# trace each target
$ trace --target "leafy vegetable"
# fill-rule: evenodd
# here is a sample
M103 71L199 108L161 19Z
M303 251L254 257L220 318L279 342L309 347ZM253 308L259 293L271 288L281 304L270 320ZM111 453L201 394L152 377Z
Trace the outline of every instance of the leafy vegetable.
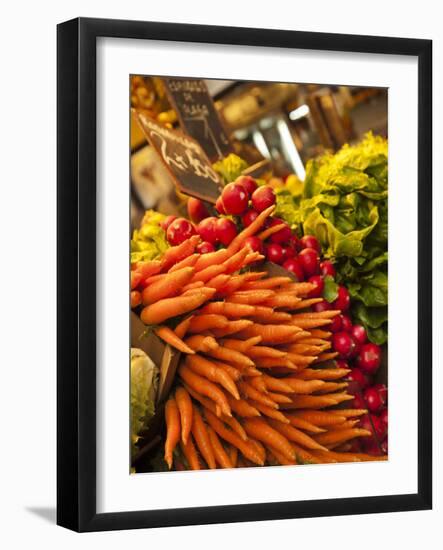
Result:
M346 145L335 154L328 154L308 162L304 184L301 189L297 181L277 189L277 204L276 215L284 219L302 233L315 235L322 245L324 255L335 263L338 282L346 284L356 306L353 310L354 319L366 327L371 340L378 344L385 343L387 336L387 314L388 292L387 267L388 215L388 145L385 139L368 133L362 141L354 146ZM375 308L379 322L375 327L372 312Z
M166 238L165 231L161 228L160 224L165 217L164 215L149 209L145 214L140 229L134 230L131 242L131 263L135 263L139 261L147 261L155 259L163 254L169 246Z
M233 181L242 174L242 173L248 166L247 162L232 153L217 162L216 161L213 165L214 170L221 176L225 184L229 183Z
M137 450L136 444L140 437L140 433L147 428L155 412L155 399L158 381L158 369L148 356L141 349L135 348L131 348L131 448L133 456Z
M324 278L324 282L323 297L327 302L332 303L338 296L338 285L331 276L327 276Z

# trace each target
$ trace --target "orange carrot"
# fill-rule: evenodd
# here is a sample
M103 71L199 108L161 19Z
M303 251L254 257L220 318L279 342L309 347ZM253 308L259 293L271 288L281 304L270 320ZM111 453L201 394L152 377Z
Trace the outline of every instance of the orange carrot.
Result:
M207 410L205 410L205 416L209 424L220 437L235 447L249 460L258 465L263 465L264 462L255 447L250 445L249 442L243 440L234 432L226 428L223 424L214 414Z
M258 376L254 377L250 377L252 378L247 382L254 388L261 393L267 394L268 392L267 388L262 376Z
M176 391L175 396L176 402L179 410L181 423L181 438L184 445L186 445L188 440L192 425L192 420L193 410L192 401L189 394L185 388L179 387Z
M195 294L187 296L181 296L170 298L166 298L159 301L144 308L141 313L141 319L144 324L159 324L170 318L189 312L197 308L210 298L210 294L206 291L210 290L214 294L214 289L197 289Z
M231 276L225 285L219 288L218 291L221 296L229 296L236 291L241 288L244 283L247 279L247 273L244 274Z
M216 464L213 450L206 426L200 413L196 405L193 409L192 426L192 435L200 452L210 469L216 469Z
M347 441L356 437L361 437L368 436L372 435L370 431L362 429L356 428L350 428L352 429L336 430L331 431L315 436L316 441L322 445L333 445Z
M185 365L181 365L178 371L181 378L185 381L187 385L195 391L207 397L216 403L220 408L222 412L228 416L231 416L231 412L225 394L214 384L205 378L198 375Z
M206 352L212 349L219 347L216 341L213 337L209 336L199 335L192 335L185 340L185 343L192 349L197 352L199 351Z
M257 336L261 336L263 344L282 344L290 340L300 329L294 326L267 324L269 325L263 325L257 323L241 332L240 337L249 338Z
M261 413L269 419L274 419L284 423L289 423L289 420L287 420L283 413L273 408L267 406L262 403L252 400L250 400L251 405L255 407Z
M226 285L230 278L230 276L222 273L214 277L207 282L205 286L216 289L217 291L221 288Z
M296 375L303 380L313 380L317 379L324 380L335 380L341 378L351 371L343 368L321 369L312 369L306 368Z
M195 373L211 381L219 384L227 390L232 395L238 400L240 397L235 383L232 379L224 370L217 367L210 361L199 355L192 356L188 356L186 363Z
M208 350L207 354L217 359L243 367L254 366L254 362L245 355L240 352L230 349L222 347L217 347L219 348Z
M287 395L274 392L269 392L269 390L267 394L275 403L279 404L283 404L292 403L292 399Z
M181 449L188 463L189 467L193 470L200 470L201 467L197 452L190 434L186 444L184 444L181 440L180 445Z
M233 467L237 467L238 451L238 449L230 444L228 446L228 454Z
M347 382L338 383L334 382L325 382L324 384L316 393L320 394L324 394L336 392L349 386Z
M259 238L263 241L264 241L270 236L277 232L286 227L286 223L280 223L282 224L278 224L271 226L263 231L259 234L258 233L258 238Z
M315 380L309 381L301 380L295 377L285 377L285 383L292 388L292 392L299 394L310 394L319 389L323 387L325 383L320 380Z
M193 316L192 315L188 317L187 317L180 322L175 328L174 331L177 336L182 339L183 339L187 332L188 328Z
M206 284L202 282L204 281L195 281L197 282L193 282L189 283L182 288L182 292L181 293L182 295L186 292L190 290L192 290L206 286L204 285Z
M303 329L310 329L330 324L333 322L329 319L296 319L291 321L291 325L296 326Z
M269 397L262 393L257 390L247 382L242 381L237 384L238 388L242 394L248 398L268 406L272 408L277 409L278 405L272 401Z
M292 465L296 465L298 461L294 460L290 460L286 458L283 454L274 448L268 446L267 450L267 454L269 461L273 462L273 458L278 464L285 466Z
M130 286L131 290L134 290L140 283L142 278L140 273L136 271L131 271L130 274Z
M302 464L318 464L322 463L322 461L306 450L293 442L291 442L298 462Z
M221 343L223 347L237 351L247 354L248 350L252 347L260 343L261 341L261 337L257 336L247 339L247 340L225 339Z
M292 403L293 404L283 405L280 407L287 409L302 409L306 408L311 409L317 409L337 404L336 400L327 396L298 395L294 395Z
M337 357L339 353L335 352L331 352L329 353L321 353L313 362L313 364L317 364L323 362L329 361Z
M338 409L336 410L330 410L329 412L345 418L354 417L360 416L364 414L367 414L367 409Z
M179 270L186 267L193 267L200 256L200 254L196 253L197 254L192 254L174 265L169 269L169 273Z
M258 232L263 225L267 218L271 215L275 208L275 206L273 205L261 212L254 221L236 236L227 248L229 255L231 255L240 249L247 238L253 235Z
M162 268L162 263L156 259L151 261L143 262L137 262L135 270L140 276L140 280L144 280L152 275L159 274Z
M174 398L169 398L165 406L165 416L167 431L164 458L168 465L169 469L171 469L173 460L173 452L180 439L180 416L177 404Z
M207 429L209 437L214 453L215 459L221 468L232 468L233 466L231 461L223 446L218 437L218 436L210 425Z
M227 273L232 273L242 268L244 264L244 260L250 251L247 247L245 247L226 259L223 264L224 266L224 271Z
M294 415L295 414L285 413L286 418L289 420L290 424L294 427L313 434L322 433L326 431L326 430L315 425L305 420Z
M176 333L166 326L161 326L154 330L155 334L167 343L176 349L184 353L189 354L194 354L195 352L188 346L178 337Z
M217 301L215 302L211 302L205 305L201 310L201 314L216 314L223 315L230 318L232 317L236 318L250 316L255 314L255 307L250 305L244 304L234 304L229 302L221 301Z
M215 405L213 401L195 392L190 387L186 386L186 388L190 395L197 401L206 409L207 409L217 416L242 438L242 439L247 440L248 438L246 432L236 418L225 415L221 413L217 414L217 405ZM233 399L234 403L236 401Z
M220 250L201 255L194 266L196 271L200 271L212 265L217 265L222 264L225 260L231 256L227 249L222 248Z
M325 331L321 329L313 329L310 331L312 338L326 339L330 338L332 334L331 332Z
M134 308L141 304L142 300L142 296L140 292L135 290L132 290L130 296L130 300L131 308Z
M227 396L228 401L229 405L234 412L239 416L244 418L260 416L260 413L256 408L251 405L244 399L236 400L229 396Z
M214 328L221 328L225 327L228 323L227 318L222 315L212 314L198 314L193 317L190 323L188 330L189 333L200 334L206 330L210 330Z
M271 418L268 421L271 427L272 427L286 437L290 441L292 441L308 449L314 449L327 450L320 443L296 428L290 424L288 420L284 423L278 421Z
M223 338L230 335L235 334L253 325L253 321L246 319L240 319L236 320L230 321L222 328L215 328L211 330L216 338Z
M202 281L206 283L217 276L223 274L225 270L224 265L215 264L217 265L211 265L204 269L195 273L192 279L192 282Z
M291 278L284 276L275 276L277 277L272 277L261 280L245 283L244 290L251 290L272 289L284 285L289 282L291 282Z
M264 302L270 298L274 295L274 290L265 290L242 291L238 291L232 294L228 297L228 301L230 302L242 304L258 304Z
M181 261L189 256L194 253L195 248L200 240L200 238L197 234L187 239L177 246L172 247L166 250L162 260L162 267L166 272L172 265Z
M276 378L269 375L264 374L263 379L268 389L269 390L282 393L293 393L292 387L283 379Z
M264 305L273 308L284 308L289 310L294 309L299 302L300 302L300 298L294 295L288 294L277 294L264 302Z
M309 422L317 426L325 427L333 425L341 424L347 419L343 416L340 416L338 409L336 414L332 411L313 411L309 410L303 411L303 410L295 413L294 416L300 418Z
M301 319L299 320L308 319L330 319L335 317L342 312L339 310L324 310L326 311L314 312L309 312L294 314L292 315L292 319L294 320Z
M222 362L217 361L213 359L212 358L212 363L217 367L225 371L230 377L233 381L237 381L241 378L242 374L240 370L232 366Z
M289 441L279 432L270 426L269 423L260 418L249 418L244 420L243 424L246 431L249 436L254 438L265 444L266 446L270 446L276 449L284 455L288 460L295 460L295 453Z
M287 357L264 357L260 358L256 358L255 361L256 366L262 368L268 368L283 367L296 370L297 366Z
M308 365L315 362L316 358L315 356L303 355L290 352L287 353L287 358L291 360L294 363L298 365Z

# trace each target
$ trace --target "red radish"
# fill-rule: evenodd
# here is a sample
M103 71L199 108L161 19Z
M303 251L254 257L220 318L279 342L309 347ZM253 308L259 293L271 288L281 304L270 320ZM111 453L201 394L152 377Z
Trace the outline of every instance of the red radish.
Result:
M268 186L261 186L254 191L251 198L253 207L257 212L261 212L271 206L275 204L276 199L275 194L272 188Z
M292 247L288 246L284 247L281 247L282 251L282 257L283 255L282 263L287 260L294 257L295 255L295 251Z
M319 275L314 275L314 276L309 277L308 282L316 286L315 287L315 288L308 293L308 297L311 298L321 297L323 292L324 286L324 282L323 278Z
M319 242L316 237L315 237L311 235L304 235L300 240L300 244L303 249L307 248L311 248L315 250L319 253L321 252L321 247Z
M264 246L262 241L256 236L252 236L247 238L244 242L244 246L249 246L253 252L254 251L261 253L259 254L264 254Z
M300 246L298 237L294 234L292 234L292 235L288 242L288 246L295 250L293 251L298 251L301 249Z
M335 278L336 274L336 271L331 261L327 260L324 260L324 261L320 263L320 270L323 276L330 276L334 278Z
M198 223L209 216L209 213L205 204L199 199L193 197L189 197L187 204L187 208L189 217L194 223Z
M339 332L343 330L342 321L342 317L343 316L339 315L332 319L332 323L329 325L328 330L334 333Z
M299 260L297 260L299 259L294 257L289 259L284 262L283 267L294 274L299 282L302 282L304 279L304 272Z
M226 215L227 213L225 210L221 196L220 195L217 199L215 206L216 210L220 213L218 214Z
M335 359L336 366L337 368L342 369L348 369L350 368L348 363L346 360L342 359L337 359L336 361Z
M333 334L332 339L332 343L334 350L338 352L340 358L347 358L351 355L355 345L355 343L351 337L348 333L342 331L337 333Z
M345 377L345 381L353 383L355 389L362 390L366 387L368 382L365 376L361 370L357 368L353 368ZM349 389L350 393L353 393L351 386Z
M278 244L269 244L266 248L266 256L268 260L275 263L280 264L282 263L284 259L283 248Z
M167 239L169 243L174 246L180 244L189 238L196 233L195 229L191 222L183 218L178 218L169 225L167 232Z
M385 408L383 408L379 415L379 418L381 422L385 425L385 426L387 430L388 424L388 410L385 406Z
M272 243L280 244L288 242L292 235L291 230L288 224L279 218L273 218L272 222L270 223L270 227L278 225L284 224L283 228L277 232L271 235L269 238Z
M362 441L362 442L364 450L367 454L374 456L381 456L382 454L380 447L375 437L371 436L370 436L363 438L358 438L364 441Z
M366 404L360 392L354 395L354 399L353 400L348 403L350 403L350 407L358 409L366 409Z
M338 294L337 298L333 303L333 309L338 309L342 311L345 311L349 309L350 303L350 296L348 291L344 286L340 285L338 289Z
M216 230L216 224L219 218L213 217L208 217L203 220L199 223L197 227L197 231L203 241L205 241L215 245L217 241Z
M235 183L242 185L245 189L247 191L248 195L252 195L255 190L256 190L258 186L255 180L250 176L239 176L235 181Z
M378 345L371 343L367 343L362 346L360 351L357 357L356 362L357 366L369 374L374 374L378 369L381 363L381 349Z
M381 449L383 453L387 455L388 453L388 439L386 436L381 443Z
M308 276L312 276L318 272L319 264L319 257L317 251L312 248L305 248L299 253L298 258L305 274Z
M351 318L347 315L341 314L340 316L342 324L342 328L345 332L349 332L350 334L352 327L352 323ZM335 301L333 304L334 305Z
M236 226L233 221L227 218L219 218L215 225L215 230L217 238L224 246L228 246L237 234L237 230Z
M321 301L323 302L319 302L315 304L312 306L314 311L316 312L320 312L329 310L331 309L331 305L325 300Z
M247 227L258 217L259 213L252 209L249 209L243 214L242 219L242 223L244 227Z
M248 194L243 186L234 182L232 182L225 186L222 193L222 200L224 208L227 214L234 215L240 215L244 213L248 206L249 199Z
M371 431L376 437L381 439L385 434L385 429L384 425L380 421L379 417L373 414L369 413L361 417L360 424L359 422L360 427L366 430ZM371 436L364 436L363 440L367 441L367 440L371 439Z
M357 343L361 345L367 342L367 335L364 326L360 325L353 325L350 331L351 334L354 339Z
M379 393L380 397L383 402L384 405L385 403L386 405L388 396L387 395L388 391L386 385L381 383L378 383L373 385L373 389L377 391Z
M171 223L177 219L177 217L173 215L169 215L171 216L167 216L160 224L160 225L164 231L167 231L168 228Z
M365 389L363 396L369 410L374 413L380 411L384 404L378 392L372 387L369 387Z
M201 253L199 254L204 254L215 251L215 248L213 244L207 241L205 241L201 243L196 247L196 252Z

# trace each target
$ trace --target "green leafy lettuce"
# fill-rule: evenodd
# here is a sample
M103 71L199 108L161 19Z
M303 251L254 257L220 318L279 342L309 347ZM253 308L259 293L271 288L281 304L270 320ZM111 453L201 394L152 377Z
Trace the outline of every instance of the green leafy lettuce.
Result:
M131 263L135 263L141 261L147 261L155 259L162 255L169 247L164 230L161 228L160 224L165 217L164 215L149 209L145 214L140 229L135 229L131 240Z
M277 190L277 204L276 215L283 218L302 233L315 235L321 243L324 255L335 263L338 281L347 286L353 300L353 318L365 326L372 341L382 345L387 338L388 279L387 275L388 253L388 145L385 139L368 133L360 143L352 146L346 144L337 154L328 154L308 162L306 169L306 177L302 188L296 182L291 186L284 186Z
M223 180L224 184L230 183L239 177L242 173L249 165L245 161L235 154L232 153L217 162L216 161L213 165L214 170L220 175Z

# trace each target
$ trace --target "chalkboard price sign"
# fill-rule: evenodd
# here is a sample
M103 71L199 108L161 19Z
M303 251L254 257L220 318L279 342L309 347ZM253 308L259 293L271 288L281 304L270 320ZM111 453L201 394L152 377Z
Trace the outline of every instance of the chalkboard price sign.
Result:
M181 132L167 128L141 112L135 111L136 119L148 141L155 149L176 182L179 189L184 193L212 203L216 202L221 190L221 183L218 174L214 171L210 162L205 153L196 141Z
M164 82L170 101L177 113L182 129L198 141L210 159L214 161L231 153L233 149L229 139L221 123L220 119L206 85L204 81L200 79L174 78L165 78Z

